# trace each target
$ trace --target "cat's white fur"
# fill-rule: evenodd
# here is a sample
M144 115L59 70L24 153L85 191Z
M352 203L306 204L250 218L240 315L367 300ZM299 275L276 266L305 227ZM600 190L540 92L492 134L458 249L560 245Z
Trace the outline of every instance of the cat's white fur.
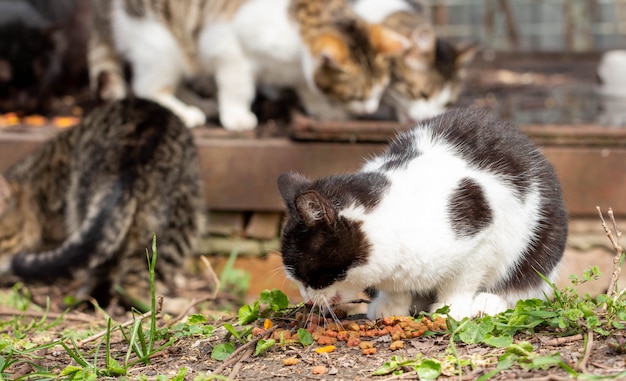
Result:
M343 217L362 223L361 227L372 246L367 264L349 268L346 278L322 290L300 289L305 300L322 300L345 301L353 300L359 291L372 284L380 292L368 307L368 318L409 314L413 291L437 290L438 299L431 311L448 304L451 316L458 319L483 313L494 314L511 307L520 299L537 298L550 294L549 284L528 292L514 292L499 295L484 291L506 279L533 237L540 212L540 189L536 183L531 186L522 203L515 195L515 190L508 186L497 175L471 167L455 153L455 147L433 138L428 125L423 125L412 133L419 135L417 148L421 155L412 160L406 169L384 170L381 166L384 162L380 157L371 160L364 165L362 172L384 173L389 179L391 185L375 208L368 212L361 206L350 207L340 212ZM493 221L484 229L472 237L459 239L454 233L447 216L449 197L462 178L470 178L481 185L493 214ZM554 281L556 269L546 277Z
M295 88L309 113L329 118L347 118L350 112L359 114L373 112L377 109L386 83L381 83L369 99L347 105L347 110L335 104L317 91L312 79L313 69L317 63L301 40L298 26L288 15L289 0L251 0L243 4L231 20L211 20L200 33L198 50L199 68L184 59L183 53L169 30L153 16L142 19L130 17L124 12L121 0L114 0L112 17L115 44L123 56L129 57L135 68L132 86L137 95L154 100L169 108L182 118L188 127L204 124L205 116L197 107L185 104L173 95L181 79L199 74L215 76L218 88L218 102L220 121L225 128L231 130L250 130L257 126L257 118L249 109L255 95L256 85L287 86Z

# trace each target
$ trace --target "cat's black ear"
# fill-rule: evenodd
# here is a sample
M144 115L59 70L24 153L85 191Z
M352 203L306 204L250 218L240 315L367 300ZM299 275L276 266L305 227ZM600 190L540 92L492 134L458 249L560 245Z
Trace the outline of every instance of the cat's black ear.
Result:
M326 200L318 193L314 191L308 191L298 196L295 201L296 208L299 214L307 226L312 227L321 223L324 223L330 225L334 224L336 214L334 210Z
M294 171L289 172L279 176L277 181L279 190L283 199L287 206L295 199L296 195L300 193L302 189L304 189L312 182L304 176Z

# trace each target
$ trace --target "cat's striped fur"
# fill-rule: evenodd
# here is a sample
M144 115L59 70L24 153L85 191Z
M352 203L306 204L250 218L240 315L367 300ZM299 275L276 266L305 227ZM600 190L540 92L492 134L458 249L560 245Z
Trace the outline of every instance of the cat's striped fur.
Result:
M133 300L148 301L150 295L146 256L146 249L151 247L152 236L156 233L159 253L156 270L162 293L171 289L185 259L194 249L204 224L203 202L196 151L191 134L177 117L168 110L150 101L131 99L112 103L95 109L77 126L59 133L12 167L0 179L0 268L5 276L12 274L26 281L51 282L61 278L77 278L81 285L78 295L81 299L90 296L105 306L118 286L124 290L122 300L131 305Z

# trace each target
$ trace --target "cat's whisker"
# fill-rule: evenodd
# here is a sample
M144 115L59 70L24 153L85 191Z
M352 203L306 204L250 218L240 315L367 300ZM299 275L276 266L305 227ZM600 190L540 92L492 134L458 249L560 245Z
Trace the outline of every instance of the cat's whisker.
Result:
M333 305L332 305L326 300L328 312L330 315L332 319L341 330L344 330L344 328L340 320L336 314L333 308Z

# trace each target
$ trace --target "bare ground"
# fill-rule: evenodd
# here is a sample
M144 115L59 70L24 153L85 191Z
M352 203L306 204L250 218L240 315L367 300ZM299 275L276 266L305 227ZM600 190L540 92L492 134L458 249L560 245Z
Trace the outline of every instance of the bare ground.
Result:
M401 375L372 376L373 372L394 356L412 359L419 355L429 358L445 359L446 354L450 354L449 333L403 340L404 347L394 351L390 350L391 336L385 335L370 339L377 353L365 356L359 347L348 347L345 342L337 342L335 351L320 354L315 351L320 345L302 346L298 343L277 344L257 357L252 354L259 336L248 345L236 344L237 351L223 362L211 359L211 352L216 345L231 339L221 323L237 321L232 315L216 312L227 304L232 311L232 298L219 294L214 301L196 305L183 316L160 315L157 323L159 327L174 326L177 319L195 311L204 315L215 328L211 335L195 335L178 338L172 345L153 355L148 364L140 363L128 368L127 377L132 380L143 378L154 379L159 375L175 378L181 368L187 368L184 380L192 380L198 376L217 374L233 379L252 380L268 379L285 380L316 379L323 380L418 379L418 375L409 368ZM608 344L616 339L615 335L604 337L597 334L588 334L559 338L549 334L538 333L532 336L517 335L515 341L527 341L533 344L535 352L541 355L559 353L564 361L579 372L602 377L626 371L626 355L616 353ZM94 360L94 349L100 344L98 368L104 369L104 351L96 334L102 334L106 325L105 315L101 312L75 310L68 313L60 323L41 332L34 332L21 341L42 345L65 335L74 334L82 352L91 364ZM461 375L446 371L445 360L443 375L438 379L473 380L495 368L498 358L506 350L480 345L468 345L457 342L455 347L460 359L471 360L474 366L465 366ZM34 372L39 368L58 374L69 365L77 365L63 348L59 345L36 351L36 360L19 361L4 371L10 380L33 373L33 379L38 379ZM25 311L20 312L0 305L0 322L7 322L21 315L24 323L40 320L45 314L41 308L33 308L48 296L52 298L46 320L53 321L61 311L63 290L58 287L30 287L34 304ZM515 365L493 376L492 380L554 380L569 379L566 371L556 366L546 370L525 370ZM111 335L111 354L121 363L129 350L127 343L118 332ZM130 314L109 309L118 325L130 318ZM13 335L10 324L0 324L0 337L4 334ZM286 326L286 320L274 320L274 327ZM285 365L284 359L296 359L294 365ZM6 290L2 290L1 295L11 294ZM146 320L144 327L150 326ZM456 361L452 356L448 361Z

